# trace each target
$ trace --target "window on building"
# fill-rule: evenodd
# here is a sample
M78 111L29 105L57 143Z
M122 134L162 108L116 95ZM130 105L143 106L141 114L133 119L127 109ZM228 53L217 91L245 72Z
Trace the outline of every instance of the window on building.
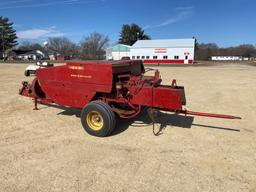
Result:
M175 60L179 59L179 56L174 56L174 59L177 59Z
M137 59L140 59L140 56L137 56Z
M163 59L168 59L168 56L163 56Z
M157 59L157 56L153 56L153 59Z
M135 56L132 56L132 59L135 59Z
M150 59L150 57L148 56L146 56L146 59Z
M145 59L145 56L142 56L142 59Z

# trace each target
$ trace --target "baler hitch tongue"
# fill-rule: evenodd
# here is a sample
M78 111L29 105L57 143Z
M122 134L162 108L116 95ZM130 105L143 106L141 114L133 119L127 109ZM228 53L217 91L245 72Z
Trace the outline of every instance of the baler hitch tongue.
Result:
M187 110L183 110L179 113L182 113L186 115L202 116L207 117L217 118L232 119L242 119L241 117L229 115L219 114L208 113L202 112L195 112Z

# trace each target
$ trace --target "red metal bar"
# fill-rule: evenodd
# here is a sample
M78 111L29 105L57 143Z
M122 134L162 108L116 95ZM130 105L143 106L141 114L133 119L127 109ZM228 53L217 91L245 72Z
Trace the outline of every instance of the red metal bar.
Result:
M202 116L216 118L232 119L243 119L240 117L230 115L218 114L209 113L199 112L195 112L186 110L183 110L179 112L182 113L186 115L189 115Z

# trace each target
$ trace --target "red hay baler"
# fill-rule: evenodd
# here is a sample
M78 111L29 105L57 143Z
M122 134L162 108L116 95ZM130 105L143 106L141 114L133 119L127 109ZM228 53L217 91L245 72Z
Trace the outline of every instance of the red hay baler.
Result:
M116 121L116 116L123 118L133 118L141 112L142 107L146 107L173 112L177 114L193 115L231 119L239 119L241 118L229 115L213 114L188 111L182 107L186 102L184 87L176 85L176 80L172 81L170 85L161 85L161 79L158 70L154 70L154 76L146 76L145 74L149 69L144 68L142 61L127 61L113 61L109 62L105 61L69 62L65 65L46 68L36 70L36 76L32 83L23 82L19 94L25 96L33 98L35 102L35 109L37 109L37 103L48 105L52 103L82 109L81 116L81 121L84 128L89 134L102 137L110 135L115 127Z

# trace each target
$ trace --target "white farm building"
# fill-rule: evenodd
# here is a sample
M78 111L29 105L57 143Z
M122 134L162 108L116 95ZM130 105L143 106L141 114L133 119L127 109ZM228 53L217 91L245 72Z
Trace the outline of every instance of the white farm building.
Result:
M115 60L115 58L121 59L120 57L116 57L116 55L123 55L128 56L133 60L143 60L144 64L154 64L158 65L163 64L193 64L194 60L195 38L189 39L172 39L150 40L139 40L129 48L129 53L127 48L124 53L122 50L119 54L115 51L107 53L107 57L111 57ZM113 50L116 50L116 47L113 47Z
M130 48L131 46L126 45L122 44L118 44L112 47L107 49L106 52L106 56L108 60L120 60L125 57L130 57Z
M211 59L213 61L241 61L242 59L242 57L240 56L212 56Z

